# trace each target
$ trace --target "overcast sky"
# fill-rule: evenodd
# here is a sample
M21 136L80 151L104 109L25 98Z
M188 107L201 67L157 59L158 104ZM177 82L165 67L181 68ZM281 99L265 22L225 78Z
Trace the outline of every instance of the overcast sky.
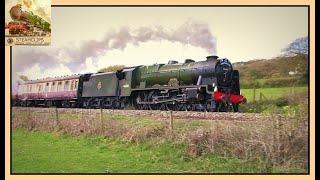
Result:
M121 64L128 66L139 65L148 65L156 63L165 63L169 60L176 60L181 62L189 58L197 61L204 60L206 56L214 54L227 58L234 62L273 57L278 56L283 48L296 39L308 35L308 12L307 7L52 7L51 12L52 42L50 47L29 47L25 46L13 47L13 55L12 59L13 69L13 74L22 74L27 76L31 79L41 78L52 76L89 72L95 72L99 69L110 65Z

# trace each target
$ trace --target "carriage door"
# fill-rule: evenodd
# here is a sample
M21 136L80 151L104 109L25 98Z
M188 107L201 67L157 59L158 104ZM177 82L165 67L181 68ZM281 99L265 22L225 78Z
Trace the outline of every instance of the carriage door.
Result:
M41 84L37 84L38 89L37 90L37 95L36 99L43 99L42 95L42 91L43 85Z

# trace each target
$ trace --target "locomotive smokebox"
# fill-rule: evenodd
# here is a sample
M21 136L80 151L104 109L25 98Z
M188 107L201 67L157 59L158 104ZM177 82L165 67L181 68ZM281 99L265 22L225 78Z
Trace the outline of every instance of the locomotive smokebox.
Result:
M205 57L208 58L206 60L208 61L213 60L217 60L218 58L218 56L214 55L209 56Z
M24 12L21 10L22 5L21 7L21 4L18 4L14 6L10 9L10 15L13 20L18 21L28 21L28 15Z

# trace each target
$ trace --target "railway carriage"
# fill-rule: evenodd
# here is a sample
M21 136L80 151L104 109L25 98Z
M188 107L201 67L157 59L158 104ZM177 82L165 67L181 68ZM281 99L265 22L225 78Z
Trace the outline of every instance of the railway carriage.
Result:
M27 81L23 83L18 85L17 93L15 98L16 100L14 104L24 106L50 106L67 107L71 107L76 106L76 102L78 98L77 94L78 90L78 83L81 75L73 75L71 76L60 77L35 80Z

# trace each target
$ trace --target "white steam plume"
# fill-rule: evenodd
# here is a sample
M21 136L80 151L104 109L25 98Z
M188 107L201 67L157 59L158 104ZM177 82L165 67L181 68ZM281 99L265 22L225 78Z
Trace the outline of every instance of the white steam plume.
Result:
M128 44L133 44L139 46L140 43L151 41L157 41L166 40L172 42L178 42L184 45L189 45L205 49L209 55L216 54L216 39L212 34L207 24L202 22L191 20L189 20L174 30L165 30L162 26L150 27L142 27L132 30L128 27L123 27L116 31L106 33L104 37L100 40L92 40L83 42L80 46L70 46L57 49L49 49L46 52L37 50L25 51L18 52L14 54L14 61L13 65L16 72L20 72L25 69L37 63L39 63L43 70L57 66L59 63L63 63L74 72L78 72L85 66L85 62L87 58L105 54L109 51L116 49L124 50ZM65 58L61 58L62 54Z

